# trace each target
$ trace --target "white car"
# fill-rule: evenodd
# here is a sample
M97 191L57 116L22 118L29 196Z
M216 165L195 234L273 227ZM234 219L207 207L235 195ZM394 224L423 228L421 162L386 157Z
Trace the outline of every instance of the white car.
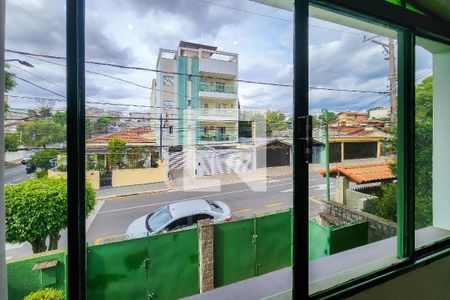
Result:
M139 218L130 224L126 232L127 238L135 238L169 231L181 228L195 225L200 219L210 219L216 222L231 220L231 212L229 207L224 203L220 201L216 201L214 202L201 199L197 199L193 200L188 200L175 203L165 206L154 212Z

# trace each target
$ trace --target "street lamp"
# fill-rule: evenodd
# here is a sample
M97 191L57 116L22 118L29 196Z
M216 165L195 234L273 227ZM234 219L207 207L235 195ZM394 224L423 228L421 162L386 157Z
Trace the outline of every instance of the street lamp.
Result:
M17 59L6 59L5 62L14 62L14 61L18 62L23 65L27 67L35 67L32 64L26 61L21 60Z

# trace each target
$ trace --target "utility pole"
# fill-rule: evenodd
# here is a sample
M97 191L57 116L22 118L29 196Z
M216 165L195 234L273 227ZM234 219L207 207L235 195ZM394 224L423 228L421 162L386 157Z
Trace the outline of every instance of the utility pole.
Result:
M325 136L325 155L326 175L326 187L327 193L326 191L327 197L327 201L331 201L330 192L330 178L329 157L329 141L328 120L328 112L327 108L322 110L324 122Z
M384 59L389 60L389 73L388 77L389 83L390 107L390 118L391 124L395 126L397 122L397 74L396 69L395 46L395 42L393 38L389 38L388 43L382 42L374 39L379 35L368 38L364 37L363 42L371 41L371 42L379 45L383 47L385 53L388 57Z

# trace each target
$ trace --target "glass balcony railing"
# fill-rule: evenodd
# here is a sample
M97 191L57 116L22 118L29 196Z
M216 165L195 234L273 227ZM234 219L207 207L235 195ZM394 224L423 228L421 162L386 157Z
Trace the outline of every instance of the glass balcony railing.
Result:
M237 120L238 114L238 110L234 108L235 109L217 109L205 108L201 108L200 111L200 116L219 117L225 117L236 118Z
M237 91L236 87L231 85L219 84L215 83L201 82L200 87L200 91L218 92L221 93L236 93Z

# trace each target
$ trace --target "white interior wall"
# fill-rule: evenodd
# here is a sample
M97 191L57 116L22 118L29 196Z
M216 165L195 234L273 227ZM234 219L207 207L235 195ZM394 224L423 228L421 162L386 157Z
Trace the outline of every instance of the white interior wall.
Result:
M449 192L450 148L450 46L447 46L447 52L433 53L433 173L433 226L445 229L450 230L450 196Z

